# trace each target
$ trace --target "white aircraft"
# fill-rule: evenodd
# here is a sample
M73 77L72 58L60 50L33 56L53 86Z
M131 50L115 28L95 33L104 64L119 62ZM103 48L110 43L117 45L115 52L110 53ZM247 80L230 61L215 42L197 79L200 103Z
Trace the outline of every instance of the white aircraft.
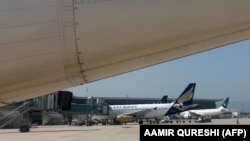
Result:
M198 117L198 121L202 121L201 122L206 120L211 121L211 117L214 116L222 114L229 111L229 109L227 108L229 100L229 97L225 98L227 99L224 99L220 107L213 109L197 109L185 111L180 113L180 117L187 118Z
M168 103L145 104L125 105L110 105L109 108L109 118L114 119L120 122L121 123L131 122L139 119L139 124L143 124L143 121L140 119L150 119L154 118L159 120L165 116L178 113L189 109L196 105L192 104L193 100L193 97L195 89L196 83L190 83L181 94L174 102Z
M215 2L211 0L199 1L200 0L179 1L157 0L0 0L0 102L0 106L40 96L61 90L107 78L176 59L215 48L232 43L250 38L250 1L246 0L236 1L220 0Z

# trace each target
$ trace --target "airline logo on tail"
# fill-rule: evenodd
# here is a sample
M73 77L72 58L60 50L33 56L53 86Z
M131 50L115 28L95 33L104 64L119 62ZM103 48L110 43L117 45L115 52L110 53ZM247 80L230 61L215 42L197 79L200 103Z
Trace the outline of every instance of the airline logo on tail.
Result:
M196 104L192 104L193 100L193 97L195 89L196 83L190 83L182 93L173 104L170 109L169 109L165 115L168 115L177 113L188 110L193 107L197 105Z
M221 106L225 108L227 108L229 100L229 97L227 97L223 102Z
M192 100L194 92L194 86L196 85L192 85L189 90L182 95L178 100L177 102L180 103L184 104L182 105L187 105L192 103Z

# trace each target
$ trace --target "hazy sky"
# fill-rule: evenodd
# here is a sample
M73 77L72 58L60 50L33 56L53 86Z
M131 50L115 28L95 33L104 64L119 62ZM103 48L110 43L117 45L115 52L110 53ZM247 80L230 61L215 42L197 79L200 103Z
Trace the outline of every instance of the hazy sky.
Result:
M201 53L182 58L146 68L109 78L65 90L72 91L74 95L79 96L108 97L127 97L154 98L160 98L164 95L168 95L169 98L177 98L179 95L190 82L195 82L196 86L194 98L218 98L222 99L229 96L231 101L250 101L250 39L245 41L239 42Z

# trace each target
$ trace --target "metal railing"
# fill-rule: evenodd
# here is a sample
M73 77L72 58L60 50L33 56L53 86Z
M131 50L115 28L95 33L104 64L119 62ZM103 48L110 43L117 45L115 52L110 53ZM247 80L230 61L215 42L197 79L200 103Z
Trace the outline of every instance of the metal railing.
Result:
M24 103L13 110L9 112L8 113L3 115L4 116L0 118L0 129L4 128L4 127L12 122L17 118L26 113L30 110L29 105L32 102L28 101L26 102L24 102Z

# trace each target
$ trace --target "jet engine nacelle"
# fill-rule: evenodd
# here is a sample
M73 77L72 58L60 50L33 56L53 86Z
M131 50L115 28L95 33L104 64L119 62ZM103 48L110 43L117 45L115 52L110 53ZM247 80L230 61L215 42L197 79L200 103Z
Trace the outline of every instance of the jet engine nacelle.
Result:
M189 112L185 112L183 116L184 119L188 119L192 117L191 116Z
M181 103L176 103L178 104L174 104L173 107L178 108L178 109L183 107L183 104Z
M130 122L135 121L135 120L134 116L128 115L119 115L118 117L117 115L117 120L121 122Z

